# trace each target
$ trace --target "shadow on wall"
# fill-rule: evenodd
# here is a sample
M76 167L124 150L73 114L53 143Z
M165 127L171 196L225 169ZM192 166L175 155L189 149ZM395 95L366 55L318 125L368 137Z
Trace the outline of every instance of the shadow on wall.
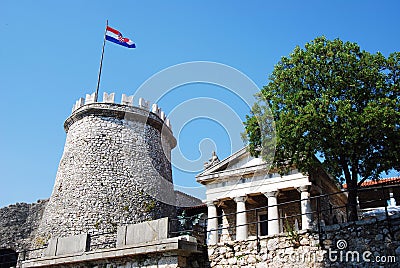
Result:
M18 253L15 251L11 249L0 249L0 268L5 268L16 267L18 257Z

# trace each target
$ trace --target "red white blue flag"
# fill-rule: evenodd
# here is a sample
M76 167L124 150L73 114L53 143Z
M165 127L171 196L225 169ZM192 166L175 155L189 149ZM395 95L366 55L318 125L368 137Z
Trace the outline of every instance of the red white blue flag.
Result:
M106 40L110 41L123 46L130 48L136 48L136 46L134 42L128 38L122 36L121 32L112 28L108 26L107 25L106 32Z

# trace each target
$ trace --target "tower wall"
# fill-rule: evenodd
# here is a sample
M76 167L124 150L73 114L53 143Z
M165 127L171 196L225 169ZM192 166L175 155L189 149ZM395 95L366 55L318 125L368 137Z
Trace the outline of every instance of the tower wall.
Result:
M123 104L105 103L110 101L105 93L103 103L93 102L92 95L87 95L85 105L82 98L74 106L72 115L65 121L64 127L67 134L64 150L57 173L53 191L39 227L36 241L46 241L51 237L62 237L86 232L94 234L115 231L118 225L135 223L167 216L172 217L175 211L175 195L173 189L170 159L171 149L175 147L176 141L171 131L169 121L158 107L153 105L153 112L148 112L149 104L141 99L139 107L132 107L132 98L123 97Z

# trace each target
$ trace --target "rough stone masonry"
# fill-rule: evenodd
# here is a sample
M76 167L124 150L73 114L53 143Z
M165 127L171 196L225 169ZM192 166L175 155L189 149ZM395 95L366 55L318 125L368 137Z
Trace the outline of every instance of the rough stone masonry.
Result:
M39 200L38 202L31 204L19 203L5 207L0 209L0 249L5 248L10 248L14 250L21 251L25 249L30 248L32 239L34 237L42 216L44 210L47 204L48 200Z
M46 243L50 237L64 237L83 233L98 234L115 231L118 225L135 223L167 216L173 218L175 197L172 181L170 158L171 149L177 144L171 130L165 123L165 117L157 107L151 114L146 106L133 107L132 100L122 104L93 102L89 94L84 105L75 104L73 113L65 122L64 127L67 134L64 150L58 169L52 194L45 210L32 247L37 247ZM167 204L160 201L161 197Z

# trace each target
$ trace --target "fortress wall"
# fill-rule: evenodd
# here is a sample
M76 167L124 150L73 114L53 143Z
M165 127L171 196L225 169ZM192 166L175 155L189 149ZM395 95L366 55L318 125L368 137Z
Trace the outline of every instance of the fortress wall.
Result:
M17 203L6 207L0 208L0 249L11 249L17 251L28 248L35 234L41 219L44 210L47 204L48 200L39 200L35 203L30 204L24 203Z

